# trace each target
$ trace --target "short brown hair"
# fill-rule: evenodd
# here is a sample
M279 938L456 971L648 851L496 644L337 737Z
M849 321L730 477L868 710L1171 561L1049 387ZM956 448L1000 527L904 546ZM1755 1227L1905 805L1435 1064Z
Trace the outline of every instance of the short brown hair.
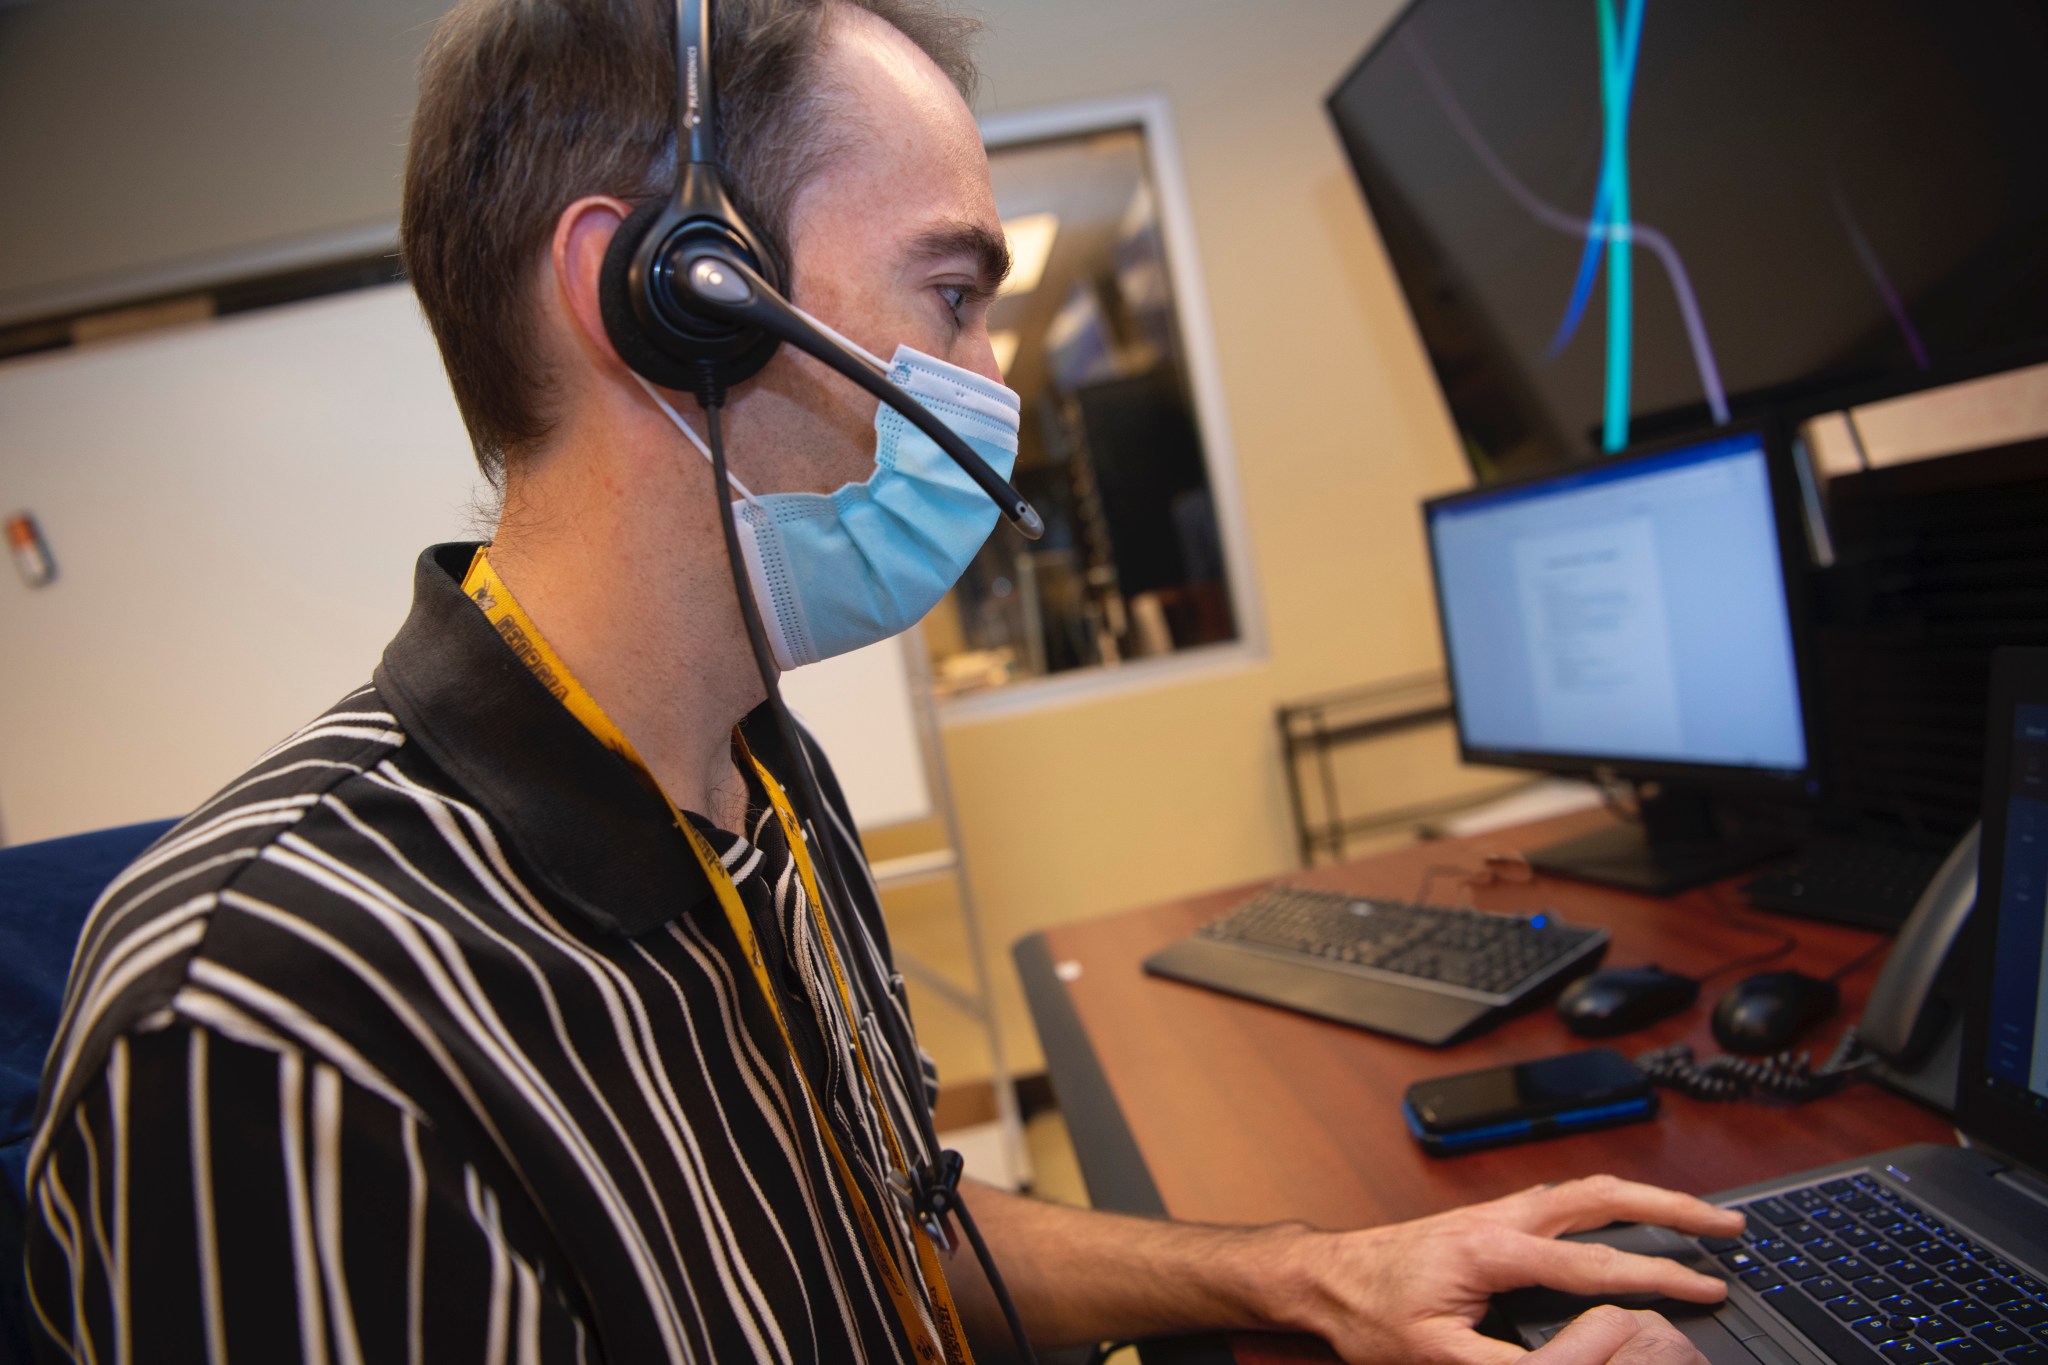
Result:
M404 177L401 241L404 264L436 339L479 463L492 482L501 483L507 460L552 429L545 398L548 378L530 317L532 277L563 209L580 197L606 193L639 205L669 192L674 177L674 0L461 0L436 28L425 54ZM789 211L799 189L831 153L815 68L833 5L868 11L894 26L926 53L967 96L977 79L969 46L979 24L941 8L938 0L717 0L712 24L721 172L728 192L778 264L786 262Z

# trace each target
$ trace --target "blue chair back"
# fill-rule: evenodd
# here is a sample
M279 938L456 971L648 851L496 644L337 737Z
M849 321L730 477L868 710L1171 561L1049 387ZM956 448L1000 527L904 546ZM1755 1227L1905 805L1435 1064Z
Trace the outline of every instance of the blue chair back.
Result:
M26 1213L25 1168L42 1068L58 1021L69 971L84 919L107 884L176 823L162 820L0 849L0 1359L17 1350L26 1361L27 1331L21 1298L20 1256Z

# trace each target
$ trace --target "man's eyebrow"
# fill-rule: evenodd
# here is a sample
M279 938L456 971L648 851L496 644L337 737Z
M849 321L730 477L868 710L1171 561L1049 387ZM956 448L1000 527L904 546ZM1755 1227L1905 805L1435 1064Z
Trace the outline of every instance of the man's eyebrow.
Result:
M928 230L913 237L908 254L912 260L927 261L965 255L975 261L980 288L992 296L1011 271L1011 256L1005 238L980 224L966 221L953 221Z

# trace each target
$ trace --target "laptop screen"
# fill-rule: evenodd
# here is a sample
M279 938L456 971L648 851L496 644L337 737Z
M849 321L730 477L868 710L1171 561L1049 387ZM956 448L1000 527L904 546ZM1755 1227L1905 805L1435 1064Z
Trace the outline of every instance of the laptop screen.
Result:
M1965 1066L1959 1078L1958 1116L1969 1135L2030 1164L2048 1166L2048 649L2005 649L1994 654L1978 900L1971 928L1971 949L1980 991L1974 993L1965 1056L1981 1066Z
M2007 789L2005 832L1987 1051L1987 1070L1997 1083L2027 1091L2040 1104L2048 1106L2048 960L2048 842L2048 701L2018 704L2012 708L2013 745Z

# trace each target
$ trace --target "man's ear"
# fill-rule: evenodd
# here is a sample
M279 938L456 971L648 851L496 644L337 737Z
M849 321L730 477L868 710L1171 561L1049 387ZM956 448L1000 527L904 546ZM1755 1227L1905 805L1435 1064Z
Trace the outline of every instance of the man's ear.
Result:
M579 344L593 362L605 367L627 368L606 333L600 299L600 284L606 253L618 228L632 210L624 201L608 196L590 196L575 201L558 217L551 245L551 265L556 294Z

